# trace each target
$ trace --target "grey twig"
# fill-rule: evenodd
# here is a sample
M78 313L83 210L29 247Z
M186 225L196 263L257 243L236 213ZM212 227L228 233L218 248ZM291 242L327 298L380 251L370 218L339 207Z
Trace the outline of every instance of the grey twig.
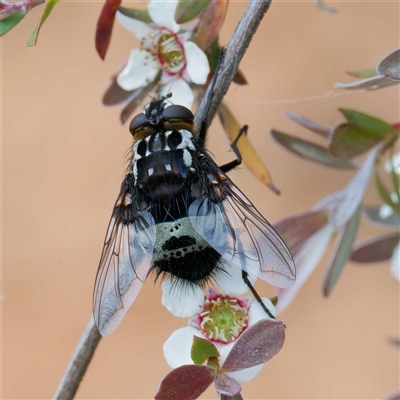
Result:
M93 356L95 350L102 336L100 334L97 327L94 322L92 317L84 332L80 340L62 379L53 398L55 400L68 400L73 399L80 383Z
M264 15L270 7L272 0L250 0L244 14L226 48L225 53L217 74L211 101L211 104L208 116L208 125L215 115L217 109L228 89L238 69L239 64L249 45L251 40L257 29ZM195 117L195 126L199 127L206 114L207 103L210 95L211 85L209 85L198 108Z
M250 0L247 8L232 37L227 46L221 65L217 74L212 97L210 110L208 116L208 122L210 122L214 116L218 107L227 91L238 69L238 66L249 45L251 40L259 25L264 15L268 10L272 0ZM68 400L73 398L78 388L80 382L90 362L96 348L101 338L101 336L92 318L91 319L78 345L67 369L54 396L54 400ZM206 113L207 100L210 94L211 86L209 86L200 104L195 117L195 126L200 125Z

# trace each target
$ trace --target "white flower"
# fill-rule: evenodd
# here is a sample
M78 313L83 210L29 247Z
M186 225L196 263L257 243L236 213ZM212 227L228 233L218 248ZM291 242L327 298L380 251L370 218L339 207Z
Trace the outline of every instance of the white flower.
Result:
M237 340L245 329L253 325L263 319L271 319L269 317L258 302L254 302L250 305L252 298L238 299L232 296L219 295L215 290L210 289L206 300L198 305L200 311L198 315L189 321L190 326L178 329L168 338L163 347L165 357L168 363L173 369L183 365L193 364L190 353L194 335L211 341L219 351L220 355L220 365L222 365ZM227 374L239 382L246 382L252 379L259 373L262 368L263 364L233 372ZM275 307L269 299L263 298L263 302L271 314L275 316Z
M384 204L380 207L379 212L379 217L382 219L386 219L391 216L394 212L394 210L388 204ZM397 194L393 193L391 193L391 197L390 195L392 201L397 204L399 201Z
M173 95L171 101L176 104L182 104L191 109L194 98L189 82L200 84L205 84L210 70L207 55L194 43L188 40L191 32L182 31L180 25L175 22L174 15L177 2L165 0L151 0L148 4L148 12L153 22L149 24L128 17L117 11L117 18L121 24L141 41L141 48L132 50L126 66L118 76L117 81L120 87L128 91L140 88L154 80L160 70L162 70L160 95L165 95L171 91Z
M193 285L183 285L173 279L166 279L163 283L162 287L163 291L162 300L162 304L175 316L185 318L191 317L198 313L204 301L204 291L201 286ZM249 287L244 283L242 276L242 270L235 266L230 266L229 270L221 273L214 277L214 281L224 294L228 295L237 296L243 295L249 291ZM253 286L256 281L256 277L249 275L249 280Z
M389 174L392 170L392 163L393 165L393 170L396 174L400 175L400 152L394 155L391 160L388 160L385 165L385 169Z

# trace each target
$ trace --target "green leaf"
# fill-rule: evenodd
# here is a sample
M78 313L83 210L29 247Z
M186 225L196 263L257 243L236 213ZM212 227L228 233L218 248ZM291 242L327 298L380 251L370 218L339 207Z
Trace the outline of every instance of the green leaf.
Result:
M209 4L210 0L179 0L176 7L175 14L175 20L178 24L182 24L190 21L198 16L206 7Z
M214 73L217 67L220 56L221 48L220 50L219 42L219 38L218 35L211 45L209 49L209 56L210 68L213 73Z
M363 70L357 71L348 71L347 73L352 76L357 78L361 78L363 79L373 77L377 75L376 68L372 68Z
M285 112L285 116L301 126L312 131L313 132L325 138L329 138L330 133L331 129L327 127L316 123L303 117L290 112Z
M213 343L206 339L195 336L194 335L193 339L191 351L191 357L194 363L201 365L207 360L212 357L219 357L219 353Z
M271 130L272 137L280 144L288 150L306 159L326 165L332 167L343 169L352 169L357 168L353 164L346 160L334 156L325 148L321 146L305 140L304 140L275 130Z
M127 7L119 6L118 11L122 13L124 15L131 18L147 23L151 23L153 21L152 20L147 10L135 9L129 8Z
M360 112L355 110L349 109L339 109L342 113L351 126L356 127L366 132L369 132L377 134L385 135L389 133L393 133L394 131L393 127L389 124L382 120L377 118Z
M41 18L39 22L28 41L27 44L28 47L35 46L37 42L38 36L41 28L43 24L52 11L54 7L58 2L60 0L48 0L42 14Z
M350 159L366 152L373 148L378 143L388 138L393 137L396 133L395 129L389 124L379 119L359 112L354 110L346 109L340 109L348 122L340 125L331 133L329 148L332 154L344 159Z
M355 212L345 226L340 231L333 254L325 271L323 282L323 292L326 297L329 296L339 277L351 253L352 248L358 229L362 207L361 202Z
M7 33L9 31L13 28L24 18L27 13L28 12L17 12L13 14L2 20L0 20L0 37Z
M377 190L383 201L399 214L400 212L400 203L396 203L392 200L391 195L389 191L384 183L381 179L379 174L377 170L375 176L375 181Z

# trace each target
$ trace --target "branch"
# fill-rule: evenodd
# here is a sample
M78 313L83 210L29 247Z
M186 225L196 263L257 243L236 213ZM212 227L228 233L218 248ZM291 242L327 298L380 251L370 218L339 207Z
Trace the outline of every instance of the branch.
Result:
M228 44L220 67L217 73L208 116L208 122L212 120L223 97L226 93L238 69L239 64L249 45L251 40L259 25L264 15L268 10L272 0L250 0L247 8L232 37ZM90 362L96 348L101 338L100 334L92 319L91 319L78 345L67 369L54 396L54 400L68 400L73 399L82 378ZM195 115L195 125L199 127L206 114L207 103L210 95L211 85L209 85Z
M68 400L73 399L80 383L93 356L95 350L102 336L100 334L97 327L94 322L92 317L84 332L80 340L62 379L53 398L55 400Z
M264 15L270 7L272 0L250 0L247 8L233 35L228 44L222 61L216 76L215 84L208 115L208 126L212 120L238 69L239 64L249 45L251 40L257 29ZM205 117L208 100L213 86L209 85L200 103L195 116L195 126L198 128Z

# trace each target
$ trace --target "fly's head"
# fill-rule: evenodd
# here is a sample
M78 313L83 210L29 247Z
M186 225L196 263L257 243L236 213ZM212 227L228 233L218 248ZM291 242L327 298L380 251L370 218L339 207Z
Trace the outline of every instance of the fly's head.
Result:
M135 184L148 198L165 203L182 191L185 183L193 168L193 155L195 151L195 139L193 135L193 113L184 106L176 105L168 105L167 97L151 101L142 114L137 115L130 123L130 131L133 136L134 142L133 147L132 168Z

